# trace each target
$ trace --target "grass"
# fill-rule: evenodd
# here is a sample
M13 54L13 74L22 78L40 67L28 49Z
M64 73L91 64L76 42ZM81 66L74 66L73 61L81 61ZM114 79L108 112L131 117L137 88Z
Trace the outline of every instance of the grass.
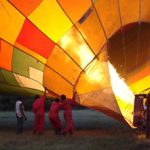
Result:
M10 121L6 121L6 117L9 120L9 117L4 116L0 115L0 150L149 150L150 148L150 140L149 140L145 138L145 134L141 132L137 134L134 130L127 127L113 120L102 115L99 116L99 114L95 114L95 112L90 112L90 113L92 117L87 119L85 119L87 115L90 116L89 114L84 112L80 117L75 117L75 123L76 128L74 134L75 135L57 136L55 135L53 129L52 131L51 126L47 127L46 128L45 133L42 135L33 135L32 132L31 122L26 123L30 126L26 125L24 131L22 135L18 135L16 134L14 126L11 127ZM9 124L5 126L1 123L4 118L4 123L8 122ZM94 123L98 123L99 127L94 128ZM100 124L97 120L92 119L92 118L96 118L100 119ZM33 118L29 118L30 122ZM83 123L86 122L86 124Z
M132 132L133 131L130 132L126 130L115 129L115 130L111 129L107 130L107 131L103 129L83 129L79 130L79 129L75 130L75 132L73 136L68 135L64 137L65 136L56 136L53 131L54 130L46 130L46 132L42 135L33 135L31 130L28 130L24 131L22 135L17 135L14 130L6 130L6 129L1 131L0 136L0 150L53 150L100 150L111 150L109 149L118 150L146 150L150 149L150 141L146 139L144 134L143 133L138 135Z

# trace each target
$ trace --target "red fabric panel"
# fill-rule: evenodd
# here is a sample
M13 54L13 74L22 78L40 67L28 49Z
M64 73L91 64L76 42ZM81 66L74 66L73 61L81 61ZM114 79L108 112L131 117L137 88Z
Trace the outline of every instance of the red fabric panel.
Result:
M25 20L24 24L20 33L16 41L16 42L20 44L37 53L46 58L50 55L51 51L53 48L55 44L53 41L52 41L37 28L28 20Z

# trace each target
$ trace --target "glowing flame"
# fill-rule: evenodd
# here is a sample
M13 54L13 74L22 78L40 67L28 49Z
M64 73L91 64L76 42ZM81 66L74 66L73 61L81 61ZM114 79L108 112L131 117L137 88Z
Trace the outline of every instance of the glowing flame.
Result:
M133 117L134 101L134 96L133 92L132 92L124 81L124 80L120 78L114 67L113 67L111 63L108 62L109 70L110 74L110 78L112 86L113 91L115 95L118 105L122 114L127 122L131 125L133 125L130 123L133 123Z
M78 51L76 51L77 54L80 58L80 60L82 68L83 68L92 60L94 56L92 52L90 51L88 46L83 43L83 44L79 46Z
M61 41L61 45L64 49L65 48L70 44L72 40L71 40L70 36L65 36L61 39L60 43Z
M106 82L106 72L105 67L106 69L106 63L103 62L103 63L96 60L94 60L87 68L85 71L85 73L91 82L103 85L104 84L105 86Z
M79 59L80 64L82 65L79 65L83 68L94 58L94 54L93 54L88 46L83 39L78 33L72 31L68 32L63 38L61 38L60 42L60 46L72 57L76 60L77 58L77 62Z

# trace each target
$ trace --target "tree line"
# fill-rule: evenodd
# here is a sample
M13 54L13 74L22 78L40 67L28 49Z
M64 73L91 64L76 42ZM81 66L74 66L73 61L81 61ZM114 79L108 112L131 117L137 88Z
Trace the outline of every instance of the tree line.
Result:
M18 97L19 96L14 96L0 95L0 111L15 111L15 103ZM34 97L23 97L23 101L25 108L26 111L32 111L32 105L34 101ZM49 111L49 108L53 99L55 98L51 97L50 98L46 98L45 103L45 111ZM80 106L76 106L72 109L86 109L86 107Z

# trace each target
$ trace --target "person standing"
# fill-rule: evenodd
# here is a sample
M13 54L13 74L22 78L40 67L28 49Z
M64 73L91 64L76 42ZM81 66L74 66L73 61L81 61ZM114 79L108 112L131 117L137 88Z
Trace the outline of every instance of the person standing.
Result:
M49 120L52 124L53 129L54 127L55 133L56 135L60 135L61 133L62 127L62 123L59 117L59 112L61 108L63 105L60 101L60 99L58 98L54 98L56 99L52 101L49 111L48 118L49 116Z
M46 96L46 88L44 92L44 93L41 97L38 95L35 96L35 100L33 104L32 105L32 110L34 114L34 125L33 134L39 133L37 134L43 134L44 130L44 111L45 113L44 104Z
M74 124L72 116L72 109L73 105L77 105L76 104L75 100L74 102L75 98L75 93L73 96L72 100L67 100L66 95L63 95L62 93L61 98L63 102L64 112L65 125L66 124L65 128L63 129L63 133L64 137L68 132L70 135L73 134L74 128Z
M17 129L16 127L17 134L21 134L23 131L23 124L24 120L27 120L27 118L24 111L24 106L22 100L22 99L23 98L19 97L16 102L15 107L16 116L17 120Z

